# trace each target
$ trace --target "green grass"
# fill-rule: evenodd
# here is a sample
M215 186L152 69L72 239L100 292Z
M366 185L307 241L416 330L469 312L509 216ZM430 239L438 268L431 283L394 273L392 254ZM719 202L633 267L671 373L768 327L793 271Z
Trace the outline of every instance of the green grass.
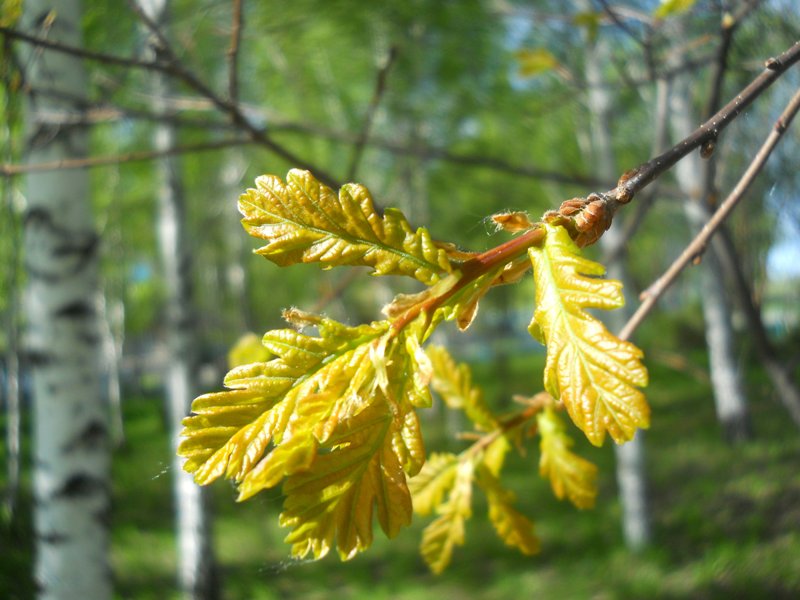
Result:
M543 551L536 557L521 556L498 541L485 517L483 499L476 493L475 516L468 525L466 546L456 550L451 567L441 576L430 575L416 550L425 521L418 521L390 542L377 533L375 547L345 564L333 556L315 563L289 560L277 519L281 501L279 492L263 493L244 504L235 504L233 488L222 482L211 487L216 545L226 599L319 598L421 599L460 598L512 599L527 598L800 598L800 436L756 373L748 381L757 440L734 448L723 443L715 418L708 384L652 364L649 396L653 409L653 427L646 437L656 543L638 556L625 551L621 536L611 448L595 449L580 441L576 448L601 466L600 493L596 510L580 511L554 499L546 483L538 477L535 452L510 462L505 477L518 496L518 507L535 520ZM114 460L112 559L119 599L175 599L175 550L173 538L170 453L158 399L132 399L126 405L127 444ZM20 519L0 524L0 598L30 598L30 502L27 477ZM526 357L507 364L511 378L502 387L512 391L535 390L540 357ZM495 371L494 365L478 365L476 377L485 378ZM496 397L500 389L490 385L486 397Z

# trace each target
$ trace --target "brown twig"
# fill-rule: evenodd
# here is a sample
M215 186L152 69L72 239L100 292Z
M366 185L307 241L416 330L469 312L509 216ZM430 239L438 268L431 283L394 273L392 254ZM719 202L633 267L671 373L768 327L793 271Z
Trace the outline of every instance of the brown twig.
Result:
M680 159L701 146L716 139L721 131L727 126L766 89L790 67L800 60L800 42L796 42L793 46L777 57L768 59L764 71L757 77L733 99L691 134L669 150L634 169L624 182L608 194L619 201L626 202L651 182L674 166Z
M798 91L789 102L765 141L734 188L697 235L673 263L642 295L642 303L620 333L620 339L628 339L652 309L657 301L674 281L684 268L697 256L702 253L709 240L738 203L763 167L768 157L791 123L800 108L800 91Z
M242 8L242 4L241 0L232 0L232 20L231 41L227 52L228 64L228 96L231 102L238 103L238 59L243 27Z
M80 58L115 66L134 68L172 73L171 66L162 63L118 56L84 49L48 39L44 37L29 34L4 26L0 26L0 34L7 38L25 42L34 46L59 52Z
M139 4L133 0L129 0L129 4L138 17L157 39L160 45L159 49L167 62L172 67L170 73L180 79L187 85L210 100L217 109L226 114L234 124L245 131L252 139L256 143L268 149L291 164L295 167L312 171L318 179L332 187L337 188L341 185L336 178L323 169L304 160L273 140L265 130L254 125L246 116L236 102L220 96L188 68L184 64L177 56L169 42L154 21L144 12Z
M395 61L397 54L397 46L392 46L377 74L374 91L365 115L362 126L354 145L348 170L347 171L348 175L347 179L351 181L355 179L357 170L367 142L377 109L385 92L388 74Z
M140 151L108 156L93 157L78 159L67 159L43 163L21 164L6 164L0 165L0 175L9 176L28 173L74 169L104 166L132 162L146 161L175 155L218 150L231 147L252 144L252 140L245 138L230 139L183 146L177 146L164 151Z

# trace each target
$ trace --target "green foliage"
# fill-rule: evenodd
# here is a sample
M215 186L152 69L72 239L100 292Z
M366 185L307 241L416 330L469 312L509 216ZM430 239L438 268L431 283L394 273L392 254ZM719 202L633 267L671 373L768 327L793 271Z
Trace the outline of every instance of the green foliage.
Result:
M464 543L466 522L471 518L473 490L476 486L486 495L489 520L502 541L528 555L540 549L532 522L514 507L515 495L501 482L506 455L538 432L540 436L540 474L550 480L555 495L585 509L594 504L596 467L570 451L571 442L554 411L563 406L592 443L600 445L607 430L618 443L630 438L637 427L647 427L649 410L637 387L647 383L638 348L617 339L583 309L621 306L620 282L598 279L603 267L583 258L564 227L535 223L518 212L494 216L499 226L520 236L481 255L456 250L453 245L432 242L425 229L413 230L400 212L389 209L380 217L365 187L349 183L336 194L307 172L292 170L285 182L274 176L263 176L238 202L246 230L267 243L257 251L282 267L308 261L325 267L369 266L376 275L407 275L429 286L419 293L398 295L384 310L388 319L354 327L295 309L286 310L283 317L296 328L266 332L259 346L245 336L231 353L232 368L223 381L228 390L198 396L185 423L179 451L197 483L205 485L223 476L237 483L240 501L281 484L284 500L280 523L291 530L286 538L294 557L322 557L335 548L344 561L372 545L374 516L389 538L410 523L412 512L438 515L422 534L421 553L433 572L441 572L450 562L454 548ZM502 417L492 413L465 364L458 364L443 347L422 345L442 321L454 321L463 330L474 320L479 300L494 286L518 281L529 268L526 252L533 264L536 283L536 309L530 332L547 346L545 391L524 402L520 410ZM451 410L462 410L476 431L467 434L475 442L458 454L434 454L426 461L417 409L431 406L431 387ZM315 335L300 332L313 327Z

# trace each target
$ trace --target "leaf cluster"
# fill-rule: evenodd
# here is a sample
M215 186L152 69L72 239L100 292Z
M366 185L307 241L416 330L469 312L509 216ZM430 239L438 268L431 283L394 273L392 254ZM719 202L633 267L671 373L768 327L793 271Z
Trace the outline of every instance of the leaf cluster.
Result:
M377 211L367 189L350 183L336 193L305 171L292 170L285 179L261 176L238 202L246 231L266 242L257 252L280 266L314 262L322 267L367 266L376 275L403 275L427 286L420 293L397 296L384 310L388 319L354 327L292 308L283 315L293 327L267 332L260 342L245 337L230 354L233 367L224 380L226 390L197 397L185 422L179 453L186 458L185 467L202 486L222 477L235 481L242 501L266 489L282 486L284 501L280 522L290 530L286 539L294 556L320 558L334 548L346 560L372 544L374 516L389 538L410 522L413 511L437 516L424 532L420 551L434 573L448 565L455 546L463 544L474 486L484 491L488 504L489 518L502 541L528 555L540 549L532 522L514 507L515 495L502 484L502 470L507 453L533 435L539 435L540 474L550 480L555 495L583 509L594 506L596 467L571 451L572 442L556 411L564 409L592 443L600 446L607 431L619 444L648 424L649 410L639 389L647 378L638 348L613 336L586 308L617 308L622 302L619 282L602 279L603 267L584 258L568 233L577 228L531 221L522 213L495 215L495 222L518 237L482 255L459 251L454 245L434 241L425 229L413 229L398 210ZM465 364L458 364L442 346L422 346L442 321L452 321L465 330L476 316L479 301L492 287L518 280L533 265L537 305L529 331L547 347L544 389L511 415L493 415ZM462 410L475 430L465 435L475 441L460 453L435 453L426 459L417 410L431 406L433 389L449 409ZM584 218L578 208L572 219Z

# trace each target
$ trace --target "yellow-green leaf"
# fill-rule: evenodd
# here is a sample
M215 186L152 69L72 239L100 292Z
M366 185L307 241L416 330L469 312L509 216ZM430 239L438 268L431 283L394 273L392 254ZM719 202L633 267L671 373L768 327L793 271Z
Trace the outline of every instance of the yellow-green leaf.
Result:
M563 227L545 225L546 237L543 246L529 249L536 283L536 309L529 330L534 337L547 345L544 379L545 389L554 397L562 401L574 423L583 430L592 445L601 445L607 431L618 444L630 440L638 428L648 428L650 410L639 388L647 385L647 371L641 362L642 352L633 344L620 340L610 333L600 321L586 312L587 308L612 309L624 305L620 281L599 278L605 273L602 265L582 257L578 248Z
M530 555L537 553L540 549L539 542L535 534L533 523L521 513L514 508L515 496L511 491L504 488L495 474L484 467L479 467L477 481L486 494L489 506L489 518L498 535L506 545L519 549L523 554Z
M344 560L371 544L373 512L387 535L393 536L410 520L412 505L405 477L418 474L426 459L416 407L425 405L431 366L420 346L426 332L424 318L410 323L397 334L386 321L352 328L325 318L294 314L317 328L318 337L287 329L268 332L261 342L274 358L233 368L224 379L229 391L203 395L194 401L191 415L185 419L179 453L187 459L183 467L202 485L224 475L238 483L239 501L284 482L285 502L281 522L293 529L287 538L294 555L321 557L335 546Z
M289 477L283 487L286 498L280 520L282 526L292 528L285 541L292 545L292 555L299 558L311 553L315 559L323 557L335 546L342 560L350 559L371 544L373 511L386 535L393 538L411 519L412 505L402 465L392 446L392 429L397 427L388 404L380 401L374 403L353 418L339 423L324 446L327 452L318 454L308 468Z
M433 369L432 387L450 409L462 409L478 429L486 431L496 428L497 423L485 402L482 391L473 384L471 372L468 366L463 363L457 364L447 350L442 346L432 344L427 347L426 351L430 359Z
M257 335L253 333L246 333L238 339L228 354L228 366L231 368L251 363L262 362L266 361L270 356L270 352L266 349Z
M439 505L437 511L440 516L427 526L424 531L420 548L423 558L433 573L441 573L448 565L451 559L453 548L464 543L465 521L471 517L471 501L474 466L473 462L469 460L462 460L457 466L453 485L446 503Z
M317 180L309 172L294 169L289 172L285 182L276 176L266 175L256 179L256 189L250 189L240 197L239 206L245 229L252 235L268 242L256 251L282 267L298 263L319 263L326 268L345 265L371 267L376 275L404 275L413 277L426 284L435 283L441 275L452 271L446 250L431 239L425 228L413 230L401 212L389 208L380 216L367 189L359 184L345 184L338 194Z
M2 0L2 5L0 8L0 26L9 28L14 27L19 20L22 14L22 0Z
M530 49L520 49L514 53L519 65L518 72L521 77L533 77L553 69L559 65L558 59L548 50L544 48L534 48Z
M428 459L418 474L409 480L409 487L412 495L414 511L418 514L424 516L430 514L440 505L445 494L449 492L454 483L458 462L458 457L450 453L434 453Z
M541 453L539 467L541 476L549 479L554 493L558 499L568 498L578 509L593 508L597 493L596 481L598 468L592 463L573 453L570 449L574 441L566 434L564 424L552 408L548 407L537 415L538 432L541 438L540 445Z
M654 16L658 18L665 18L683 13L691 9L695 5L695 0L662 0L661 3L654 12Z

